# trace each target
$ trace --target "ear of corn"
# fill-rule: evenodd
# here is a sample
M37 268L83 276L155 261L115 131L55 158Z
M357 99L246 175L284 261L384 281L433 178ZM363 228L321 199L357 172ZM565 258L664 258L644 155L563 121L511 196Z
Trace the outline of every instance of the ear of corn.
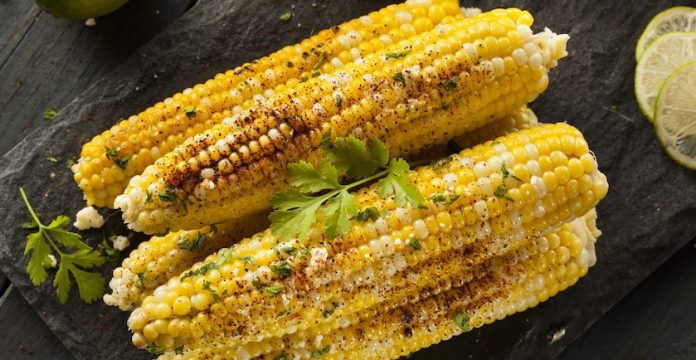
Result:
M139 305L143 297L151 294L155 287L163 284L170 278L177 275L221 248L232 245L235 241L252 235L266 228L269 223L265 217L254 216L235 221L231 221L195 230L174 232L161 236L155 236L150 239L139 244L113 273L109 286L113 293L104 296L104 300L107 305L117 306L122 310L131 310Z
M413 298L404 298L401 304L390 308L379 305L363 311L354 317L345 320L350 323L335 327L315 326L292 334L240 346L230 346L224 343L201 347L186 348L181 354L170 352L160 357L160 360L179 359L206 359L218 357L240 359L256 358L277 359L283 356L287 359L316 358L318 353L322 358L335 359L395 359L473 329L535 306L575 283L580 277L584 276L595 261L594 244L600 234L595 224L596 212L592 210L583 216L542 237L531 240L519 249L485 262L475 268L472 274L452 282L431 294Z
M381 139L394 157L407 157L511 113L540 94L548 85L548 72L565 54L566 35L557 35L547 31L534 35L530 29L532 18L528 12L515 9L499 9L469 18L462 19L401 41L346 65L339 71L317 77L281 92L193 138L164 156L138 176L132 178L126 191L116 199L115 205L123 211L124 218L132 229L149 233L181 229L195 229L209 223L267 211L269 196L286 187L286 165L302 159L315 163L322 157L321 145L323 134L330 130L333 137L353 135L363 139ZM403 58L389 59L385 53L408 52Z
M108 305L117 306L123 310L130 310L140 305L140 301L156 287L163 284L171 277L190 267L221 248L229 246L238 240L262 230L262 225L265 221L265 217L255 216L245 220L228 222L216 226L218 231L210 233L208 227L198 230L174 232L162 237L157 236L140 244L123 263L120 267L114 270L110 286L112 293L105 296L105 301ZM495 121L454 140L464 147L468 147L538 124L533 111L525 106L511 115ZM188 250L179 248L176 243L182 239L197 239L204 235L205 243L204 248ZM420 154L419 157L430 158L447 155L451 152L444 146L440 148L435 148L427 154Z
M113 201L118 194L122 193L131 177L140 173L149 165L188 138L201 133L228 117L240 112L265 99L319 73L329 73L368 54L381 50L387 45L426 31L438 25L450 23L462 17L456 0L431 0L426 3L418 1L408 1L403 4L389 6L381 10L332 28L324 30L298 44L287 46L276 53L217 75L212 79L176 94L136 115L122 121L84 145L78 163L72 168L75 180L83 191L88 204L92 205L113 207Z
M542 125L505 136L451 156L448 162L414 170L408 176L429 201L427 208L397 208L393 199L381 199L374 186L358 191L356 198L360 208L375 207L382 216L374 222L362 223L352 219L351 232L329 242L323 231L323 224L317 223L306 242L290 241L279 244L268 230L216 254L156 290L130 315L129 326L134 332L134 342L142 347L150 341L169 349L179 346L205 347L218 342L233 346L279 337L315 326L339 326L341 321L378 304L388 304L429 290L435 291L444 285L435 282L443 268L455 268L461 275L471 266L451 259L461 259L466 251L473 252L471 267L492 257L502 255L589 211L606 194L607 184L579 131L571 126L562 124ZM332 311L337 317L324 317L325 311ZM279 317L277 313L286 311L292 315ZM447 205L439 198L451 199Z

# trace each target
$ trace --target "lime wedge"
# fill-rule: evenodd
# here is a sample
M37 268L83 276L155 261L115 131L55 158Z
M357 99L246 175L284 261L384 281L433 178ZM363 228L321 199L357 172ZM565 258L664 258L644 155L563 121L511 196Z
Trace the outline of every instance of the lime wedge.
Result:
M660 90L656 101L655 114L655 128L657 135L669 155L680 164L690 169L696 170L696 60L678 67L665 81Z
M679 66L691 61L696 60L696 32L690 33L671 33L663 35L655 40L647 49L638 63L635 76L635 89L637 100L644 115L652 121L653 117L655 100L664 80Z
M664 10L654 17L643 31L638 41L635 52L636 62L640 59L643 53L646 49L655 39L664 34L672 32L689 32L696 31L696 8L680 6Z
M112 12L124 4L129 0L34 0L45 11L57 17L80 19L84 20L101 16Z

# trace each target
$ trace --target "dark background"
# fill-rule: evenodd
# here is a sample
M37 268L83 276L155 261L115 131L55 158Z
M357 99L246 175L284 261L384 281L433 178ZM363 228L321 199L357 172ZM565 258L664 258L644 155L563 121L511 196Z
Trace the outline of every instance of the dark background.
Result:
M130 57L139 55L138 49L194 4L189 0L144 0L132 1L116 13L97 20L97 27L85 27L82 22L56 19L40 11L31 1L0 1L0 129L0 154L4 154L33 130L53 125L41 116L47 107L64 108L85 89ZM561 352L560 359L695 359L696 355L696 254L693 241L682 248L682 244L665 241L665 232L655 233L656 247L650 246L651 236L649 227L633 238L607 253L620 255L600 258L600 264L567 295L559 297L558 303L588 299L595 301L595 309L576 322L583 325L568 328L567 338L581 336ZM551 15L557 14L553 30L572 33L594 32L589 47L578 48L570 41L571 57L562 61L558 74L551 74L551 96L544 96L532 106L544 121L547 115L563 114L567 108L579 108L601 114L607 123L618 122L628 136L634 131L643 134L650 131L638 112L629 88L632 83L627 68L633 65L633 48L641 29L653 15L672 4L665 0L654 6L647 2L591 11L588 4L568 1L555 3L556 10L541 10L542 5L522 1L474 2L471 6L530 6L540 23L546 24ZM69 354L32 308L4 276L0 274L0 323L3 335L0 339L1 358L70 358ZM687 188L675 188L663 199L655 198L656 212L660 211L658 204L677 194L694 197L694 177L669 162L655 142L637 145L618 138L607 140L588 137L592 147L605 146L606 141L626 142L619 153L634 153L646 162L635 161L634 166L655 167L655 171L665 176L660 181L669 182L673 171L686 179ZM477 346L495 348L499 337L532 319L556 316L566 308L548 303L528 313L520 314L471 334ZM556 102L554 111L547 111L557 99L553 94L561 81L574 81L587 92L600 91L603 85L619 82L621 87L594 104L572 98ZM462 351L460 342L450 341L436 348L434 352L417 354L416 358L440 357L455 358L453 354L473 353L483 357L499 357L500 352L480 352ZM543 358L559 351L541 351L544 341L536 341L533 346L516 346L510 358ZM685 230L678 234L692 233L696 223L692 207L685 214L666 220L654 219L664 226L683 226ZM620 191L614 187L625 183L616 177L635 177L634 182L643 181L639 171L623 174L607 169L610 181L610 194ZM599 223L606 234L614 221L630 221L630 218L601 212L599 217L613 219ZM264 16L275 18L296 2L282 1L283 6L265 9ZM598 152L602 169L611 161L621 163L633 158L605 156ZM296 27L299 19L291 23L291 37L308 36L309 28ZM595 273L616 271L614 280L599 284ZM608 293L599 300L577 293L590 289ZM647 187L633 192L646 197L654 196ZM205 80L209 74L187 74L196 78L193 83ZM628 262L625 255L633 252L642 260ZM606 236L600 240L600 255L603 243L615 240ZM633 221L650 221L649 213ZM658 268L661 260L676 252L666 263ZM640 155L640 150L657 154L647 157ZM625 199L623 206L630 207L634 199ZM607 134L617 135L616 129L606 128ZM577 95L568 84L568 96ZM592 77L580 75L584 71L592 71ZM602 316L603 311L615 303L613 308ZM620 205L609 207L605 210L621 209ZM142 100L150 104L159 98ZM660 161L658 166L649 161Z

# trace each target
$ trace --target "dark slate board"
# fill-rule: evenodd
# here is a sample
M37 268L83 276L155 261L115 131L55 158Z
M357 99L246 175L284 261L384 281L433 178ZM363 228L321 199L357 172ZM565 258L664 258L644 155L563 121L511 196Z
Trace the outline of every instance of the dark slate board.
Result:
M570 55L552 75L550 90L532 105L543 121L568 121L584 131L610 181L610 194L599 207L601 227L605 234L598 246L599 262L588 276L571 289L539 307L416 354L414 358L549 358L555 356L611 306L667 258L696 235L696 174L678 167L664 154L649 125L640 115L633 97L633 47L640 31L657 10L675 5L667 1L622 4L597 1L586 2L564 1L473 1L466 5L483 7L512 6L528 8L536 15L538 30L547 25L556 31L571 33ZM2 158L0 213L4 214L0 228L0 267L71 352L79 359L146 358L131 347L125 324L126 315L100 304L84 306L73 296L67 305L59 305L49 284L36 288L32 287L24 270L26 259L21 257L25 233L17 225L26 217L16 188L21 185L27 188L37 210L49 217L59 212L73 214L82 206L79 193L64 165L45 162L45 156L67 157L79 152L80 144L121 117L133 113L173 92L202 81L217 73L308 36L311 32L360 15L387 4L383 1L317 1L318 7L312 7L310 2L296 2L294 19L287 24L278 20L278 16L291 8L295 1L259 0L252 2L209 0L196 4L188 13L65 108L51 126L38 130ZM566 327L566 337L553 344L548 344L548 336L560 327ZM115 231L118 221L114 215L106 231ZM90 235L96 242L99 232Z

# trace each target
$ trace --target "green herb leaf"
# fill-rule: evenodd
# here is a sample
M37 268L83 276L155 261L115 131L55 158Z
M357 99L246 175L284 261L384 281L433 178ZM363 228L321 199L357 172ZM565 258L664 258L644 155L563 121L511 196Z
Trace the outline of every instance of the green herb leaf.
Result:
M291 360L288 357L288 355L284 353L283 353L279 355L274 358L274 360Z
M330 351L330 347L331 346L327 345L322 348L323 349L316 350L312 352L312 358L320 358L325 354L326 354Z
M340 95L335 95L335 102L336 106L340 108L342 106L343 102L343 97Z
M285 261L281 261L280 263L269 266L272 272L277 274L282 277L284 277L289 276L292 272L292 268L290 264Z
M102 239L100 243L97 248L97 251L109 262L113 262L117 261L120 254L119 250L114 248L112 244L116 236L110 236L107 240L106 236L102 236Z
M289 11L280 15L279 19L282 21L287 22L291 20L294 15L293 12Z
M362 222L366 222L369 220L376 221L380 216L380 214L377 208L373 207L369 207L359 212L355 215L355 219L358 221Z
M148 204L146 203L151 203L152 199L152 195L153 195L151 191L147 190L146 191L146 196L145 203Z
M435 193L429 197L429 200L434 201L432 202L440 203L446 206L450 205L459 198L459 195L453 194L452 194L448 197L447 197L440 193Z
M59 161L56 157L50 156L45 159L50 162L57 163Z
M73 165L77 164L78 161L76 157L74 156L70 156L66 161L66 166L70 169Z
M455 75L455 76L446 81L442 84L443 88L447 91L451 91L456 89L458 87L459 83L459 77Z
M216 290L212 287L211 286L209 282L204 280L203 283L203 289L204 289L210 292L213 298L213 299L216 303L221 301L221 299L219 295Z
M190 107L185 109L185 115L190 118L192 118L196 116L196 107Z
M290 313L290 310L286 308L285 309L278 312L276 316L277 318L280 317L287 315Z
M325 218L324 224L326 232L329 238L333 239L347 232L350 227L350 218L354 216L357 212L357 204L354 196L345 189L338 193L338 195L329 199L323 211Z
M189 239L189 233L183 233L175 238L175 242L180 249L192 251L196 251L202 249L205 244L206 239L206 235L199 232Z
M184 345L180 346L176 348L175 349L175 353L179 355L183 355L184 351L184 346L182 346Z
M470 318L466 313L460 312L455 315L454 320L455 323L462 331L467 332L471 330L471 328L469 322Z
M495 196L510 201L514 202L514 199L507 194L507 192L506 188L504 184L501 184L495 189L494 194Z
M264 292L270 297L274 296L284 290L284 286L282 285L269 285L271 286L267 286L264 288Z
M411 237L413 238L410 238L408 244L414 251L418 251L422 249L422 245L415 237Z
M273 234L281 239L290 239L298 235L302 239L306 238L310 228L315 220L317 211L324 201L328 198L326 195L319 197L313 197L307 196L294 189L289 190L273 195L270 200L271 204L276 210L269 215L271 222L271 229Z
M149 353L156 356L162 355L165 353L165 349L160 347L156 345L151 343L152 344L148 344L145 350Z
M340 188L341 186L338 181L337 169L327 160L321 160L318 172L309 162L302 161L288 165L288 173L290 185L297 188L304 193L313 193L325 190L331 190Z
M501 167L501 171L504 179L511 177L516 180L521 181L523 181L521 179L517 177L507 168L505 163L503 162Z
M237 257L237 259L245 263L254 263L255 261L255 259L251 256L247 256L243 257Z
M374 174L377 169L385 166L389 157L386 147L380 140L372 140L368 149L367 145L352 135L346 138L337 138L332 145L324 145L329 159L335 166L339 174L346 174L352 179L361 179Z
M378 191L381 197L386 198L393 195L398 206L402 207L408 204L414 207L423 206L425 200L416 187L410 183L407 174L409 170L409 165L404 159L392 159L389 164L388 172L387 176L379 180L377 184Z
M232 249L223 249L219 254L218 257L214 263L206 263L194 270L189 271L181 275L181 280L187 279L185 278L193 276L205 275L209 271L213 269L217 269L229 261L232 255Z
M45 120L50 120L54 118L58 113L59 112L56 108L50 107L44 111L43 116Z
M392 77L392 79L400 83L405 86L406 81L402 73L400 72L396 72Z
M123 156L115 160L116 163L118 167L124 170L127 166L129 159L129 157L127 156Z
M339 306L339 304L335 302L332 303L332 308L322 312L323 317L326 318L330 317L338 308Z
M105 151L106 157L109 159L113 159L117 156L120 149L119 147L112 147L114 148L105 147L106 150Z
M164 202L176 202L178 199L177 191L172 188L167 187L164 192L159 193L159 199Z
M412 51L408 50L405 50L407 51L397 52L389 52L385 54L387 58L396 59L398 59L404 57L410 53Z

